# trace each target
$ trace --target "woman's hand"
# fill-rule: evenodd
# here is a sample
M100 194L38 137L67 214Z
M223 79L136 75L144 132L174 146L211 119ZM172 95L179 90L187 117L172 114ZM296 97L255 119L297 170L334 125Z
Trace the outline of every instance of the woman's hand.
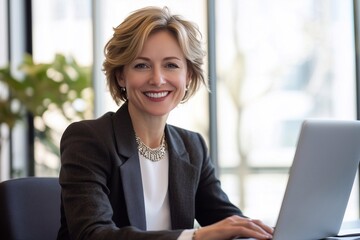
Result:
M273 229L265 224L259 220L255 220L234 215L216 223L205 227L200 228L196 233L195 240L223 240L232 239L238 237L245 237L259 239L271 239L272 237Z

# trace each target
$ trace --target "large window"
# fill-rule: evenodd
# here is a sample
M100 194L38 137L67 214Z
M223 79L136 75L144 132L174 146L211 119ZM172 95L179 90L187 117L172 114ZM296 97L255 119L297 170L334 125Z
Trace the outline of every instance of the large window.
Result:
M288 169L292 162L301 122L306 118L331 118L356 119L355 78L355 67L352 0L304 0L300 1L276 0L250 0L234 1L228 0L216 3L217 66L218 102L219 142L219 160L222 181L232 200L251 216L255 216L272 223L276 220L288 177ZM357 186L353 192L346 215L346 219L358 218Z

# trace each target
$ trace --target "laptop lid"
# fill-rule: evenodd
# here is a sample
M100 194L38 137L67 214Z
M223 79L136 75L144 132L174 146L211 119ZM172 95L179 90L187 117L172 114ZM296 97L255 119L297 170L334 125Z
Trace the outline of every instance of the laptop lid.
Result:
M321 239L330 236L335 236L340 229L358 167L360 156L360 121L318 120L305 120L302 125L292 166L291 167L288 181L278 218L274 234L274 240L306 240Z

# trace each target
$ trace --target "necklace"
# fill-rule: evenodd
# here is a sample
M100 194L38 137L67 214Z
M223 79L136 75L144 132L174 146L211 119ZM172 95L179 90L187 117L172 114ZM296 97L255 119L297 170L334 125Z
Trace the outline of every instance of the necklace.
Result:
M145 143L143 143L139 137L135 134L136 141L138 146L138 150L141 155L146 158L153 162L156 162L162 160L164 157L167 149L167 145L165 139L165 133L162 138L160 146L157 148L152 148L148 147Z

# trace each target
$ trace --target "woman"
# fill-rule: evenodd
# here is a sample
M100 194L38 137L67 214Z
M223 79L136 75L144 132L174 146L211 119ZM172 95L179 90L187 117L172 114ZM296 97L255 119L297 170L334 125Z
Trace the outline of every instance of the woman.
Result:
M204 55L199 38L200 34L195 25L176 15L171 15L167 8L147 7L134 12L114 29L114 34L105 47L105 60L103 65L111 95L117 104L124 102L116 113L110 112L95 120L87 120L71 124L64 132L61 143L61 161L60 182L62 189L62 216L58 239L93 239L97 240L126 239L189 239L228 239L239 236L267 239L271 238L272 229L258 220L252 220L244 217L241 211L231 203L225 193L221 190L219 181L216 177L204 140L199 134L166 124L169 113L181 102L187 101L201 85L206 83L202 68ZM193 229L195 220L203 227L198 229Z

